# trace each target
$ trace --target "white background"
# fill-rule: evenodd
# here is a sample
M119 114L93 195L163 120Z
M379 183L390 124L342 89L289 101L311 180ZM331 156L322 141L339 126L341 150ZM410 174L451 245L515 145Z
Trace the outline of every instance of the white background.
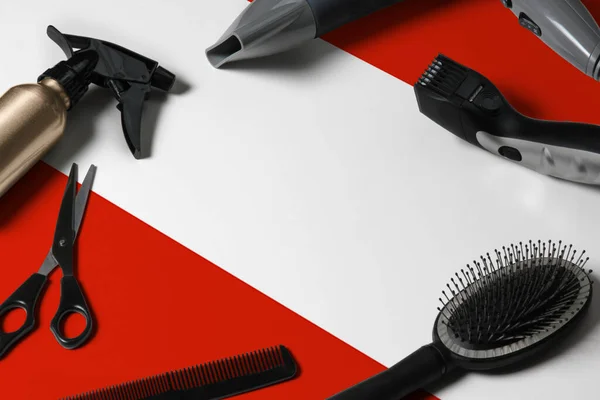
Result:
M64 140L44 159L67 174L72 161L79 163L83 171L91 162L99 166L94 191L387 366L391 365L430 340L439 294L452 274L479 255L505 244L531 239L568 241L591 254L590 268L598 267L599 190L538 175L462 142L419 113L412 87L320 40L292 53L252 63L244 69L214 70L204 57L204 49L212 44L247 4L244 0L193 0L144 2L107 0L102 2L21 0L0 3L1 91L16 84L34 81L40 73L65 57L44 32L49 23L63 32L106 39L158 60L180 78L173 95L154 97L145 110L144 129L153 131L151 159L135 161L124 142L116 102L108 92L93 89L72 113ZM444 400L542 398L547 399L594 398L595 375L600 366L599 308L596 299L585 322L561 353L532 368L507 376L472 374L428 389Z

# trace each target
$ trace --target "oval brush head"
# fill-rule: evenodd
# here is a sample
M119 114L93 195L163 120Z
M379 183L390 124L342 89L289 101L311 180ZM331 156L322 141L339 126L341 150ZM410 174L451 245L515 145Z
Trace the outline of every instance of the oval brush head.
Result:
M572 247L551 242L530 242L526 244L511 245L487 254L460 271L447 286L448 291L443 291L442 304L435 331L440 341L453 353L459 356L481 361L502 358L508 361L509 357L544 341L579 317L588 304L592 293L592 281L584 267L589 258L584 258L585 251L579 254ZM499 367L498 363L479 363L482 369ZM476 364L470 363L469 369L478 369Z
M449 283L440 300L442 304L433 329L433 342L420 348L387 370L329 398L329 400L397 400L439 379L454 367L466 370L490 370L529 360L535 355L552 346L581 318L588 307L592 296L591 272L584 269L588 258L584 258L585 252L578 254L574 247L550 242L529 242L525 244L511 245L487 254L461 270Z

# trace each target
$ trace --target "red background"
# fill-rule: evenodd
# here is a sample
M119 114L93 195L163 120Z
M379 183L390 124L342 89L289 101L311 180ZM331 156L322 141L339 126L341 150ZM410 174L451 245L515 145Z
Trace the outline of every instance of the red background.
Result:
M52 399L278 344L288 345L301 366L300 379L245 396L249 399L322 399L383 369L381 365L128 214L97 195L92 195L78 242L79 262L77 272L95 315L98 330L88 345L74 351L63 350L54 340L48 326L58 304L60 274L55 273L41 303L39 327L0 362L3 399ZM520 27L514 15L497 0L409 0L329 34L327 40L378 68L412 85L432 59L440 52L486 75L519 110L534 117L600 123L596 100L600 86L560 58L533 35ZM5 298L40 265L49 247L66 177L44 163L40 163L0 201L0 248L4 264L0 286L0 298ZM600 1L584 1L594 15L600 17Z

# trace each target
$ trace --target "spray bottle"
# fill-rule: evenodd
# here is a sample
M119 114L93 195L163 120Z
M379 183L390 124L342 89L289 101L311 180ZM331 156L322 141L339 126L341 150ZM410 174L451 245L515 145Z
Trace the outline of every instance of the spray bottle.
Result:
M47 30L48 36L61 47L69 59L60 62L40 75L36 83L19 85L8 90L0 99L0 197L4 194L48 152L62 137L66 126L68 113L86 93L91 83L111 90L119 102L117 107L121 112L123 130L127 144L136 159L142 158L141 126L143 105L153 87L168 92L174 84L175 76L152 60L109 42L85 37L63 34L51 25Z

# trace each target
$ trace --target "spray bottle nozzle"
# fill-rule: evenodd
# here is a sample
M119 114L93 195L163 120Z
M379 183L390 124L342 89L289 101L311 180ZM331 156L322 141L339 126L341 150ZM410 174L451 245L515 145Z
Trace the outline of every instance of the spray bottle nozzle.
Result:
M142 112L144 103L154 88L164 91L170 91L175 81L175 75L163 68L155 61L117 45L109 42L87 37L64 34L52 26L48 26L47 31L48 35L63 51L70 58L77 54L91 50L98 54L98 60L90 78L92 83L111 90L119 103L117 107L121 112L122 126L126 141L134 157L138 159L142 157L141 132Z
M91 82L91 76L97 64L99 57L97 53L93 51L82 51L65 61L62 61L40 75L38 79L39 82L47 78L51 78L59 83L65 91L69 100L68 109L71 109L81 98L86 93Z

